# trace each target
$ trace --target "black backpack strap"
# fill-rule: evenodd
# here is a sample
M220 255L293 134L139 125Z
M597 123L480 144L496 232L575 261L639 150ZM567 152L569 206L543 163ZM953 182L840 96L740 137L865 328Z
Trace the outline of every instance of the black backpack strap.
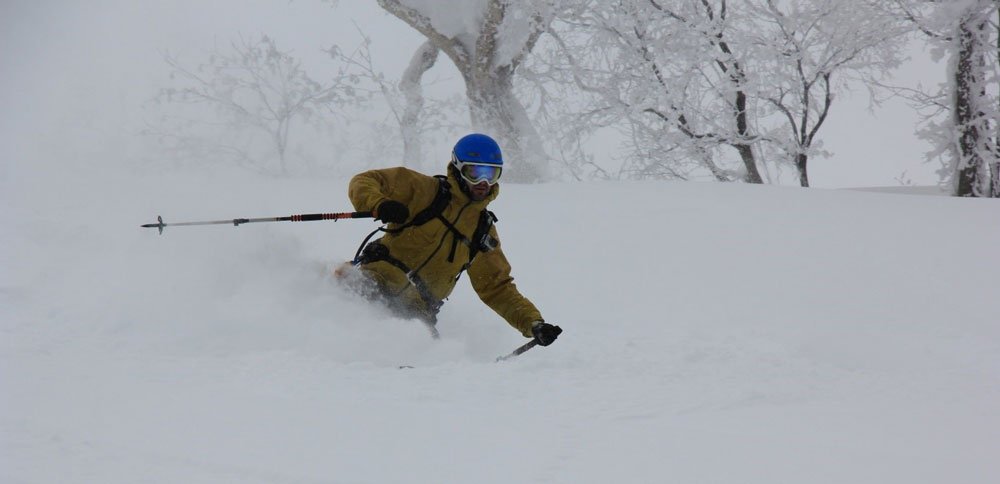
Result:
M480 219L471 241L466 243L470 246L469 259L463 266L459 273L456 277L456 281L460 278L462 273L467 270L478 253L492 251L498 247L499 241L490 235L491 228L498 219L494 213L484 209L480 214Z
M481 212L479 222L472 238L472 242L470 253L470 262L475 257L478 252L488 252L498 247L499 241L490 235L490 231L492 227L498 219L494 213L485 209Z
M449 221L444 216L439 216L438 218L441 222L452 234L452 244L447 261L450 263L454 261L457 248L459 242L471 247L471 241Z
M367 235L359 246L357 250L354 258L351 264L356 266L364 263L369 261L364 260L363 253L364 250L368 245L369 240L377 233L384 230L381 226Z
M405 229L414 226L420 226L436 218L444 218L440 216L451 201L450 185L447 180L447 177L442 175L435 175L434 178L438 180L439 184L438 190L433 200L430 205L416 214L411 221L395 229L390 230L388 229L382 230L388 233L396 234L401 232Z
M353 263L355 266L364 263L362 259L362 253L372 236L381 231L386 233L397 234L410 227L422 225L436 218L444 219L441 215L451 200L450 186L445 175L435 175L434 178L438 180L439 184L438 190L431 204L421 211L417 213L411 221L395 229L390 230L383 227L378 228L367 236L358 247Z
M453 263L458 243L460 242L470 248L469 264L479 252L488 252L496 248L498 241L490 235L490 230L493 225L498 219L493 212L484 209L481 211L477 225L471 239L462 234L456 227L443 217L438 217L441 221L454 235L448 261ZM463 269L468 268L468 262Z
M432 313L436 314L442 305L442 301L435 298L432 294L429 287L426 283L418 274L402 261L392 256L389 252L388 248L382 244L380 240L376 240L369 244L363 246L363 250L355 257L354 265L366 264L376 262L383 261L401 270L406 276L408 280L416 289L421 299Z
M439 219L454 236L448 260L453 263L458 243L463 243L470 248L468 261L463 266L456 277L456 281L468 267L479 252L488 252L496 248L499 242L490 235L490 229L498 219L493 212L484 209L480 214L478 224L471 240L464 235L449 221L442 214L451 201L450 185L446 176L436 174L435 178L439 181L439 188L432 203L426 208L415 215L410 222L391 230L380 227L367 236L357 250L353 264L358 265L379 261L384 261L398 268L406 274L409 281L413 284L428 307L436 310L442 303L433 298L426 283L417 275L430 259L415 270L389 254L388 249L377 240L369 244L369 240L380 231L392 234L397 234L410 227L422 225L434 219Z

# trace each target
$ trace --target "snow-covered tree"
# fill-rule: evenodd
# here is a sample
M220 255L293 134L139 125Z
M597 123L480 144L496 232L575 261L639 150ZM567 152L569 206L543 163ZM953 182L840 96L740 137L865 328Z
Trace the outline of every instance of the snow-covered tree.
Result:
M949 58L947 80L936 92L907 91L906 95L921 108L930 109L922 135L933 142L936 148L929 156L942 160L941 178L943 182L950 185L953 195L967 197L1000 197L1000 90L1000 9L996 0L957 0L949 2L937 2L926 0L896 0L892 6L932 43L937 55L945 55Z
M797 168L801 185L808 186L807 163L810 156L819 152L818 132L830 112L836 91L847 87L848 81L883 74L897 64L895 37L901 33L888 19L859 0L812 0L789 2L770 0L622 0L608 2L582 1L557 19L544 53L538 52L530 66L545 96L552 99L560 84L570 83L587 95L588 103L560 118L560 123L577 125L561 131L567 140L575 133L587 133L586 124L624 127L627 149L626 175L636 177L697 178L707 175L717 180L740 180L757 184L769 178L767 165L791 164Z
M831 111L836 92L845 87L851 77L866 84L898 66L900 41L905 32L896 19L870 7L869 2L852 0L818 0L798 1L766 0L748 1L749 23L757 27L748 36L748 44L756 46L761 53L757 69L768 74L762 95L784 120L784 125L771 130L767 135L773 144L792 161L798 173L800 186L809 187L808 164L810 155L817 152L817 135Z
M428 131L459 134L458 123L453 122L463 110L458 99L452 98L442 100L424 97L421 83L423 74L433 66L439 51L428 42L418 49L397 83L375 68L370 50L371 40L364 32L360 32L362 40L361 46L348 55L335 46L327 50L331 57L349 77L354 85L353 92L372 100L373 111L382 111L386 114L380 119L371 121L379 134L374 137L382 147L371 147L376 150L397 149L396 143L388 142L384 134L387 130L399 131L402 151L401 166L421 167L425 156L422 139ZM378 109L384 105L387 111ZM357 117L362 117L360 113L353 113Z
M425 103L422 87L422 77L436 62L439 52L432 42L426 41L414 54L398 85L399 89L403 95L405 102L400 120L400 127L404 147L403 162L404 166L411 161L419 163L422 159L422 144L421 139L423 134L419 128L423 121L421 117Z
M436 57L434 50L442 52L454 63L464 80L473 129L494 135L502 145L511 168L506 177L511 180L534 181L541 177L545 156L539 136L514 93L514 78L516 71L542 34L547 30L553 14L552 0L481 0L458 2L435 2L427 0L378 0L379 5L424 35L429 43L421 46L415 54L405 81L409 83L404 88L410 96L410 113L421 103L413 84Z
M703 168L717 180L741 179L755 184L762 181L753 147L759 140L750 124L748 78L741 59L730 47L730 13L723 1L720 8L710 2L675 2L640 0L627 0L615 2L585 1L559 18L553 33L552 48L544 55L537 55L532 67L534 79L555 80L555 84L537 83L552 98L560 84L569 84L584 94L588 102L576 112L568 112L555 123L560 126L573 126L562 137L588 132L584 124L604 126L620 123L626 126L629 137L625 170L628 176L643 178L648 176L687 179ZM728 166L720 160L726 147L739 156L739 162Z
M161 90L158 100L162 103L190 107L186 114L163 114L160 122L147 131L169 141L174 148L229 159L268 173L288 174L289 137L296 122L306 123L322 121L318 115L322 110L331 113L334 107L357 103L361 99L353 94L350 77L344 73L324 83L315 80L308 75L299 61L288 52L280 50L272 38L263 35L253 40L241 38L230 43L228 48L215 47L209 52L208 60L194 67L189 67L173 56L165 55L165 59L171 68L173 85ZM268 142L261 143L261 133Z

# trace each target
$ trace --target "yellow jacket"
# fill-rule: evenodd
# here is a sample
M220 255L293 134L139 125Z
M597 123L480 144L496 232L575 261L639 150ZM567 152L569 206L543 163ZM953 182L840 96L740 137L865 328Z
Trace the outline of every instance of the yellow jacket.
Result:
M405 228L399 234L387 233L378 241L389 249L389 255L400 261L416 273L434 299L441 301L450 295L465 264L469 262L470 247L463 243L456 243L456 236L437 218L424 224ZM498 243L496 249L486 252L478 252L467 268L473 288L484 302L526 337L531 337L531 323L542 320L541 314L529 300L519 293L510 274L511 268L499 245L499 239L495 225L490 228L490 234ZM357 211L371 211L387 200L395 200L406 205L412 218L431 204L439 190L439 180L404 167L366 171L357 175L349 183L349 198ZM453 170L449 170L448 182L452 199L441 214L467 239L471 239L479 223L480 214L499 194L499 186L495 185L484 201L473 201L460 188ZM416 288L401 269L384 260L362 264L361 270L369 277L377 281L391 295L424 312L429 311ZM389 231L399 228L402 224L388 224Z

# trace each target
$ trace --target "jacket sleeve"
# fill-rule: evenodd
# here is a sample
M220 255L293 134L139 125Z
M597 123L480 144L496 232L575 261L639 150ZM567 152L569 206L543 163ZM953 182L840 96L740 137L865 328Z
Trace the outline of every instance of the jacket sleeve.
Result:
M403 167L365 171L355 176L349 182L348 195L356 211L368 211L375 210L383 201L394 200L408 206L413 214L414 200L420 192L426 192L427 179L434 180L434 179Z
M510 274L512 268L499 246L492 251L478 255L468 269L472 286L482 300L486 304L526 337L532 337L531 326L533 322L543 320L539 311L531 302L518 291ZM491 231L492 236L497 237L495 226Z

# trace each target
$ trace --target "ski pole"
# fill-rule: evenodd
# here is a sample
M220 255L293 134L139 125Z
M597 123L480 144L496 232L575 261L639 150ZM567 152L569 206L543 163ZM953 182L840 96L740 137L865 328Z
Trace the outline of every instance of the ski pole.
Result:
M240 218L229 220L189 222L169 223L164 223L162 216L157 217L158 223L144 224L140 226L144 228L157 228L161 235L165 227L174 226L212 225L229 224L236 226L246 223L275 222L286 221L300 222L305 221L334 220L353 218L370 218L374 215L369 211L363 212L321 213L293 215L282 217L254 218Z
M534 339L519 347L509 354L507 355L501 356L496 359L496 362L506 361L519 355L529 350L537 345L538 341Z

